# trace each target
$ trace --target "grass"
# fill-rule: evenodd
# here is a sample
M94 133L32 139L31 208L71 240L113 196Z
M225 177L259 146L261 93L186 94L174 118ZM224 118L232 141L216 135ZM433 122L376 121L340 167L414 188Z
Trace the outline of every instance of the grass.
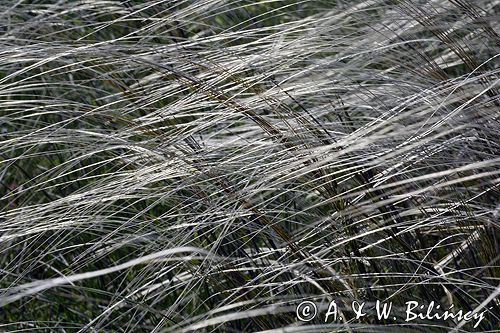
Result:
M500 329L499 203L499 63L498 4L492 0L402 1L238 1L207 0L197 1L2 1L0 14L0 331L11 332L494 332ZM474 328L474 321L421 319L406 322L404 312L408 301L484 313L484 319ZM344 319L327 323L321 315L306 323L298 320L295 307L303 301L314 301L323 316L332 300L338 303ZM375 320L375 301L393 302L395 319ZM365 302L368 315L358 318L350 311L352 301Z

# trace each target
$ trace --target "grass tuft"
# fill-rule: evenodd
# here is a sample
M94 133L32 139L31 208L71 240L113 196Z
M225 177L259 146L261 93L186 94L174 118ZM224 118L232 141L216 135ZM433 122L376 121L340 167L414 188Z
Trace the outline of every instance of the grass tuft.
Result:
M235 1L203 0L113 1L2 1L0 10L0 332L492 332L500 330L499 202L500 167L499 84L500 42L497 2L489 0L410 1L404 0ZM474 321L423 319L404 321L408 301L485 313L477 328ZM318 303L320 315L307 323L297 320L296 306L304 300ZM375 320L375 301L393 302L395 319ZM344 319L326 323L323 317L332 299L339 305ZM353 301L365 302L368 315L357 319L350 308Z

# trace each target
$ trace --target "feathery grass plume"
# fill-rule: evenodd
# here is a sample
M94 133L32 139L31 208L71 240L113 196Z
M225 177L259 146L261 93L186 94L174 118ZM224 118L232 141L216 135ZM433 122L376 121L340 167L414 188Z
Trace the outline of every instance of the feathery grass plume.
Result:
M499 204L499 127L499 3L491 0L325 0L281 1L166 0L20 1L0 1L0 331L37 332L490 332L500 329ZM405 319L406 302L441 304L443 309L484 312L483 320ZM318 305L318 315L307 323L297 319L296 306L306 300ZM377 320L376 300L394 304L390 318ZM324 320L332 299L338 305L342 319ZM367 315L357 318L351 310L352 301L364 302Z

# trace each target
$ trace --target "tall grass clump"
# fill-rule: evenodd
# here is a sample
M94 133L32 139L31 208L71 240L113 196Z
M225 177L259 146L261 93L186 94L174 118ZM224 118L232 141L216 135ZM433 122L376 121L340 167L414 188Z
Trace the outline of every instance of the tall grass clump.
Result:
M492 0L259 0L88 0L29 1L5 0L0 2L0 332L494 332L500 329L500 223L499 3ZM485 314L478 325L458 319L439 320L427 318L405 321L406 303L411 301ZM305 322L298 320L295 307L304 300L314 302L322 315L334 299L343 319L325 322L324 315ZM376 301L392 302L394 318L379 320L374 315ZM366 316L356 318L351 302L365 303Z

